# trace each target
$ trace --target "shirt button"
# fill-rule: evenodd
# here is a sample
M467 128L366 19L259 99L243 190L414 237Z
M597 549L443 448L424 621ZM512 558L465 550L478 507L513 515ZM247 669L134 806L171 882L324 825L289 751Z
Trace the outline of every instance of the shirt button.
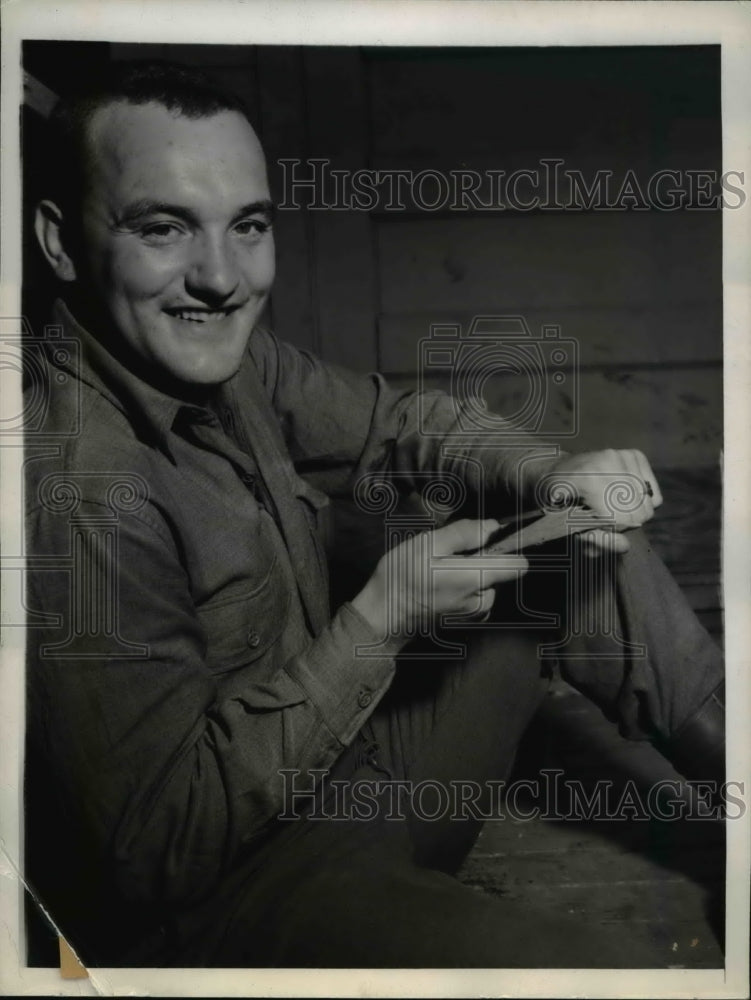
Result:
M357 701L360 708L364 709L368 707L372 702L372 695L370 691L365 689L359 692Z
M255 648L259 646L261 640L259 635L256 630L250 629L247 634L247 643L250 648Z

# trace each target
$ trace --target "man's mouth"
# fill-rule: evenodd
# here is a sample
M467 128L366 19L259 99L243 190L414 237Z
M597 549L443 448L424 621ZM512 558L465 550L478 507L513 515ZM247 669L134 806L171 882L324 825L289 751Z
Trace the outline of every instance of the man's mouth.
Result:
M238 306L228 307L229 308L215 309L185 308L176 307L164 309L168 315L187 322L198 323L205 323L224 319L239 308Z

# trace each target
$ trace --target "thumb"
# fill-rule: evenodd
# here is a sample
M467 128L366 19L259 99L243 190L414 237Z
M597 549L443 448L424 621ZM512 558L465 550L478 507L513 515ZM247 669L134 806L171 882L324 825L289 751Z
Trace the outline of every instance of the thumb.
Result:
M434 555L447 555L475 551L483 546L487 540L499 527L499 522L494 519L460 519L434 531Z

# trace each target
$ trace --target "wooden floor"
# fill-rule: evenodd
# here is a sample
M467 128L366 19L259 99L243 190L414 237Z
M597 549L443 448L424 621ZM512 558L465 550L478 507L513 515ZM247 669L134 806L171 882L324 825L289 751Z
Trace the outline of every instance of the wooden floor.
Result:
M460 877L480 891L542 908L549 916L575 914L623 928L624 952L639 939L652 942L661 967L718 968L723 966L722 944L724 911L724 831L721 824L704 820L660 822L653 819L595 820L505 818L488 822ZM564 769L559 781L578 782L591 795L598 780L612 780L610 801L617 805L624 791L636 789L644 805L649 787L661 779L679 778L651 745L624 741L596 707L562 681L557 681L524 740L512 777L538 781L545 792L545 770ZM720 641L721 615L718 594L719 564L719 482L714 470L666 472L659 477L667 501L650 527L650 538L686 592L697 614ZM568 813L565 796L559 796L559 812ZM551 796L542 795L537 801L544 811ZM523 806L530 813L535 802L530 795Z
M661 778L679 778L650 746L623 741L613 726L584 698L564 685L555 686L526 737L512 778L539 782L540 796L519 796L514 816L488 821L460 876L463 881L498 897L540 908L549 916L579 914L589 920L623 927L625 965L629 946L640 939L653 943L656 967L722 968L722 937L724 869L724 832L721 824L706 820L660 821L653 818L631 818L647 806L648 788ZM578 782L585 795L592 796L597 781L606 781L607 805L615 813L620 802L626 802L625 819L577 819L583 809L571 809L565 783ZM547 793L555 779L560 783L557 798ZM537 819L521 818L532 814L536 805L542 813ZM551 772L562 769L565 773L556 779ZM545 966L543 947L540 965ZM587 967L586 952L581 965Z

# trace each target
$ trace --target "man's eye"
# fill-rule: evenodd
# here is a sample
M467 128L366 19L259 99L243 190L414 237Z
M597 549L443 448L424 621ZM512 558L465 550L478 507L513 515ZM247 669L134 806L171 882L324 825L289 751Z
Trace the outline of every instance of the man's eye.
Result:
M152 243L164 243L173 242L182 235L182 230L175 223L156 223L143 227L140 232L142 238Z
M234 227L234 231L241 236L260 236L269 231L271 227L269 223L264 220L251 218L239 221Z

